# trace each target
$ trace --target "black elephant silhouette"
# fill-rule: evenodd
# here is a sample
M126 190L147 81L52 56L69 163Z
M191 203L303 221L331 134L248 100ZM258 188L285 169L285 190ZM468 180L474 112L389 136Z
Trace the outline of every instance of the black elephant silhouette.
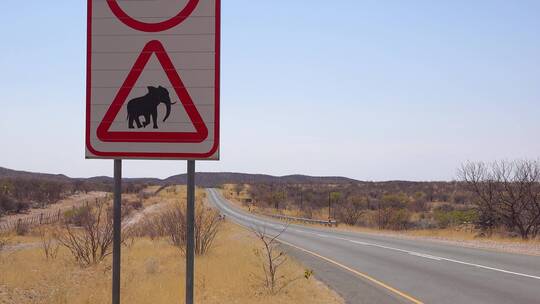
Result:
M171 112L171 106L177 103L171 103L171 102L168 90L162 86L156 87L148 86L148 93L144 96L132 99L128 102L127 109L128 127L133 130L135 121L137 128L144 128L150 124L150 120L153 119L153 128L158 129L157 119L158 113L158 106L160 103L164 103L166 107L166 115L162 122L167 120ZM140 118L143 115L145 120L141 125Z

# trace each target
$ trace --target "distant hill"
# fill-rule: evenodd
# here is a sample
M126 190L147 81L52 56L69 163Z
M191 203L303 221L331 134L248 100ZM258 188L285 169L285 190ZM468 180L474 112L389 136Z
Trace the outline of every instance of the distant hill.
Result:
M0 167L0 178L5 178L28 179L36 179L52 181L63 182L68 182L72 180L72 179L65 175L61 174L54 174L38 173L14 170Z
M315 184L341 184L359 182L353 179L342 177L316 177L301 175L275 176L259 174L230 173L227 172L223 173L196 173L196 181L197 185L207 187L216 186L227 183L283 183L306 184L312 183ZM168 184L187 184L187 174L182 174L169 177L162 182Z
M198 186L207 187L217 186L228 183L278 183L311 184L342 184L359 182L353 179L342 177L317 177L302 175L275 176L259 174L231 173L226 172L222 173L202 173L196 173L196 181ZM58 175L52 174L38 173L14 170L0 167L0 178L37 179L64 182L72 182L78 180L94 183L99 183L106 184L113 183L113 178L105 176L101 176L86 178L71 178L65 175L59 174ZM169 177L165 179L149 178L127 178L123 179L124 182L143 183L160 185L175 184L187 184L187 174L182 174Z
M64 182L72 182L77 180L89 182L94 183L102 183L104 184L113 183L113 177L102 176L86 178L72 178L62 174L52 174L21 171L0 167L0 178L27 179L45 180L49 181ZM136 182L152 184L160 184L164 182L160 179L154 178L127 178L123 181L130 182Z
M156 184L158 185L163 184L163 180L156 178L123 178L123 181L126 182L139 183ZM96 176L98 177L82 178L76 178L77 180L81 180L90 182L99 183L113 183L114 181L115 180L111 177L103 176Z

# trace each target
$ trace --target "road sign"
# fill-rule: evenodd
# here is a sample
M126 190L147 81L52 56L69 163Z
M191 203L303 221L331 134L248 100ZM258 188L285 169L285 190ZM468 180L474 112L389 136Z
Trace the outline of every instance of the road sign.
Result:
M88 0L87 96L86 123L86 158L194 159L219 159L219 92L220 58L220 0L160 0L146 1Z

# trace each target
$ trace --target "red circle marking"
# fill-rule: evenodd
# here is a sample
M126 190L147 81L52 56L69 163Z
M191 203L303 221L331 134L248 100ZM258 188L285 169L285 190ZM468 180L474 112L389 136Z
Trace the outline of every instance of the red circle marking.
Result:
M107 0L108 5L116 17L122 22L126 25L132 28L140 31L149 32L159 32L167 30L172 28L178 25L182 22L188 17L189 17L199 3L199 0L189 0L184 9L175 16L165 21L160 22L156 23L148 23L142 22L133 18L126 13L118 4L117 0Z

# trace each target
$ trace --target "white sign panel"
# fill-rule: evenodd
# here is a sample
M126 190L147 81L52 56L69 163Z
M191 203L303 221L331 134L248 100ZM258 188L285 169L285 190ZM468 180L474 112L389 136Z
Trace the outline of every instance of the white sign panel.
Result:
M220 0L88 0L87 106L86 113L86 158L191 159L219 159L220 5Z

